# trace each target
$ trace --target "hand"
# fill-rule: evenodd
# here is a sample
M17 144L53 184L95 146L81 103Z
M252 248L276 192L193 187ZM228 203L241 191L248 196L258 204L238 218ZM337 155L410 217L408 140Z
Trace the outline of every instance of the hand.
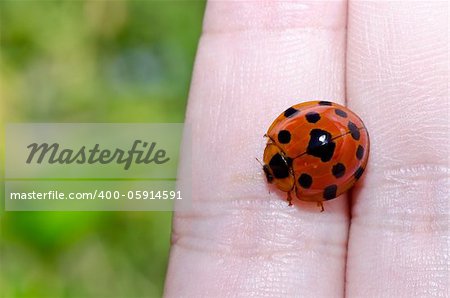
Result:
M205 15L203 35L199 46L190 95L186 122L193 126L192 172L182 165L181 175L192 175L193 211L175 213L171 254L165 292L167 297L219 297L228 296L259 297L297 296L310 297L383 297L448 296L449 258L448 254L449 154L448 49L446 2L366 2L346 1L304 2L209 1ZM371 137L371 154L365 176L350 193L324 204L325 212L321 213L316 204L297 201L289 208L283 194L269 193L263 172L254 157L261 157L265 144L264 133L277 115L291 105L308 100L328 100L347 105L363 118Z

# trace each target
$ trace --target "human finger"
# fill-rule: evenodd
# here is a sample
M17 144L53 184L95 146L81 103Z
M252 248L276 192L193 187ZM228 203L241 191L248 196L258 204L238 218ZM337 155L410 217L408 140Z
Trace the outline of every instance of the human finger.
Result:
M428 296L445 297L448 292L448 212L450 194L449 179L449 132L447 7L445 2L433 1L410 1L374 2L349 1L347 77L348 105L362 116L368 128L371 139L371 155L363 183L354 193L348 255L346 292L351 297L407 297Z
M344 81L346 1L325 2L287 1L262 2L250 1L210 1L207 7L204 23L204 31L199 46L189 100L186 123L192 127L192 172L182 162L180 176L192 175L193 211L175 214L172 246L165 290L166 296L268 296L291 296L299 293L308 296L341 296L343 291L348 222L347 203L343 197L325 204L326 211L321 213L315 204L301 202L292 208L287 206L285 194L269 193L263 172L254 157L261 157L265 144L263 135L275 117L288 107L301 101L321 99L344 102Z

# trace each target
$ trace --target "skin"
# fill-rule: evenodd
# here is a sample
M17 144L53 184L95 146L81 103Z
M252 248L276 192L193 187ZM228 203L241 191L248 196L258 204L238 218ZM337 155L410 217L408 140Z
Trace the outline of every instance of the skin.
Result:
M443 2L362 2L358 1L304 2L209 1L205 15L203 34L199 45L189 99L186 121L192 128L192 155L185 154L180 167L180 187L184 190L183 177L192 176L192 210L174 213L172 245L165 289L165 297L223 297L227 296L258 297L302 296L311 297L444 297L448 295L449 259L448 205L450 195L448 69L447 4ZM281 111L298 102L318 99L334 101L348 106L364 120L371 138L371 155L364 176L350 193L324 203L325 212L321 213L316 204L294 200L294 206L288 208L284 193L268 187L263 172L255 157L261 158L265 145L263 134ZM187 167L191 158L192 168Z

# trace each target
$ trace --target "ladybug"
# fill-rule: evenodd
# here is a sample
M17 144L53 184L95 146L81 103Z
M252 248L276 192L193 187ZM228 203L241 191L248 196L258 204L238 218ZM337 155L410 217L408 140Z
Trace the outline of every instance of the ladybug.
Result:
M347 108L333 102L325 101L311 101L298 104L289 108L276 118L266 133L267 141L263 158L263 169L268 183L272 183L279 189L287 193L287 201L292 205L292 192L300 200L305 201L316 202L324 211L322 202L333 199L350 189L363 174L367 164L370 146L368 132L362 120L354 113Z

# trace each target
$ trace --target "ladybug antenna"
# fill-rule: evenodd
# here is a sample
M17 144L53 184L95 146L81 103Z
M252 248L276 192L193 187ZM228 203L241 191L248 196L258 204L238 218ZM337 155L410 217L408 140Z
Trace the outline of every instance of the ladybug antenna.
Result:
M264 165L259 159L255 157L255 158L258 162L260 165L264 167Z

